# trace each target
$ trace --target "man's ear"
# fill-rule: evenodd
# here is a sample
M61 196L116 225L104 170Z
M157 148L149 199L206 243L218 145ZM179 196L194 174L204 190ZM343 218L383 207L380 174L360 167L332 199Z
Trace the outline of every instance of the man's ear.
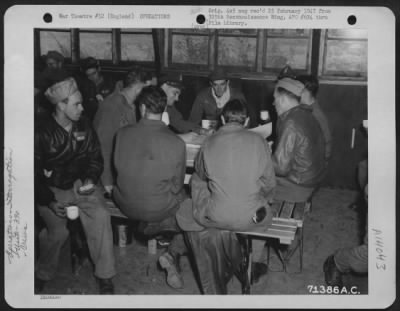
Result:
M244 123L244 127L247 127L250 119L248 118L250 117L247 117Z
M67 107L68 101L64 102L66 101L60 101L60 102L56 104L56 106L59 110L64 111L65 111L66 107Z
M224 126L226 123L226 121L223 115L221 115L221 121Z

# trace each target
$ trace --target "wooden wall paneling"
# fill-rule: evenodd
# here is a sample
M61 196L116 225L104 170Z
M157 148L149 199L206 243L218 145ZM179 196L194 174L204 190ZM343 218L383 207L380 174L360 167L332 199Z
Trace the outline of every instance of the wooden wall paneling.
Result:
M71 58L72 64L77 64L79 63L80 55L79 35L79 29L75 28L71 29Z
M112 63L113 65L117 65L120 63L121 59L121 33L120 29L114 29L116 28L112 29Z

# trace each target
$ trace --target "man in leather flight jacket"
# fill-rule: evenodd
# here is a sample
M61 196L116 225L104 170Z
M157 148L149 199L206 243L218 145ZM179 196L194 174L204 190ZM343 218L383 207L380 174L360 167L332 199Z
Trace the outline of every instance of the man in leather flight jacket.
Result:
M277 186L275 196L275 200L287 200L295 202L302 201L307 194L320 182L324 174L325 164L325 145L322 131L316 119L312 114L312 107L298 103L304 86L301 82L288 78L283 78L278 81L274 93L274 105L278 114L277 131L277 145L272 157L277 178Z
M96 186L103 169L103 160L98 140L90 122L81 116L83 110L82 105L82 97L73 78L69 78L53 85L46 91L45 95L55 108L53 114L45 117L37 124L35 132L35 201L39 214L45 223L46 229L41 232L40 245L40 254L35 271L35 291L39 292L43 289L45 282L54 278L59 260L61 248L68 237L66 211L65 207L75 205L79 207L79 216L86 235L90 254L95 267L94 273L98 280L101 294L113 294L113 285L111 279L116 273L113 250L112 232L110 219L101 190Z

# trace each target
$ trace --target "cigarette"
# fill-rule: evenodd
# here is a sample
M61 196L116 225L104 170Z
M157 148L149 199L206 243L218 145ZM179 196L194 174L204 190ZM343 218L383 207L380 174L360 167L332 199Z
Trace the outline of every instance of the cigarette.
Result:
M355 130L353 127L352 132L351 145L351 149L355 148L354 147L355 135Z

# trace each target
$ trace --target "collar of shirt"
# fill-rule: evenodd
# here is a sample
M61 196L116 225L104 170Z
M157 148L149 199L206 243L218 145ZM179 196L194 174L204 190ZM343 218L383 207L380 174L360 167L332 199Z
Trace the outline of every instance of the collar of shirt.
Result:
M238 123L234 122L235 123L228 123L222 126L219 130L220 131L224 132L231 131L235 131L239 130L244 129L243 125L242 125Z
M290 109L285 112L280 116L279 115L279 119L283 120L284 119L292 112L296 110L301 110L299 109L310 111L310 113L313 109L312 107L304 104L300 104Z
M165 123L160 120L151 120L142 118L138 123L144 126L161 127L166 127Z

